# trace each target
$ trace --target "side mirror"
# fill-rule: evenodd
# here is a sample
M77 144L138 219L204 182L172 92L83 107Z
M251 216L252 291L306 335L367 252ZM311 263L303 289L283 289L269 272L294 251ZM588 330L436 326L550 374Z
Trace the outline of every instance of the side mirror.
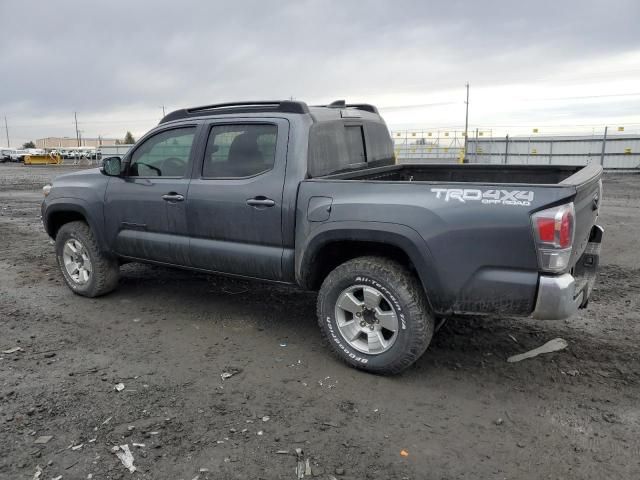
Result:
M121 174L122 162L120 157L115 156L106 158L102 161L101 171L104 175L111 176L120 176Z

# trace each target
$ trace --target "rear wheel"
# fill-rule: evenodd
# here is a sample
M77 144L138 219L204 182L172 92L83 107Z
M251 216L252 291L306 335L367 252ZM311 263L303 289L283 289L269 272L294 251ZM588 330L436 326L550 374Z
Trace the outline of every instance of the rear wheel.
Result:
M96 297L106 294L116 288L119 276L119 268L118 261L100 251L96 240L88 225L80 220L63 225L58 232L56 238L56 258L66 283L74 293L89 297Z
M383 374L398 374L416 361L424 352L430 343L434 328L434 318L430 311L425 293L415 276L399 263L380 257L361 257L349 261L339 266L330 273L322 284L318 297L317 309L319 325L324 338L338 357L350 365L360 369Z

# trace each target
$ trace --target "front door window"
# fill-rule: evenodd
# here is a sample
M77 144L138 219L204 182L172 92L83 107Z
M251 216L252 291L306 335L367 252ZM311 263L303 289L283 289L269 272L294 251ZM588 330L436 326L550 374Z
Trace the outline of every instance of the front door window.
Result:
M185 176L196 129L195 127L187 127L164 131L148 139L134 151L129 169L128 175L134 177L181 177Z

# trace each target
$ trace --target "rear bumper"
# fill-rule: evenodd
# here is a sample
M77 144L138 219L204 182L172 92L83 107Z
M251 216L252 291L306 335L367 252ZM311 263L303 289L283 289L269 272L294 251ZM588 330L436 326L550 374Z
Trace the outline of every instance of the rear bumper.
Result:
M531 316L537 319L558 320L569 318L580 308L586 307L595 282L599 259L601 245L604 229L596 224L592 229L587 247L574 268L572 274L568 273L556 276L550 275L540 275L535 308Z

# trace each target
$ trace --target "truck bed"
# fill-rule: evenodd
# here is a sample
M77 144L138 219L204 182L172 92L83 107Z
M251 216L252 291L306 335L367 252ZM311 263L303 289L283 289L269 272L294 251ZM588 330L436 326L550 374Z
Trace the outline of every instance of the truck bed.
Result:
M490 184L532 184L539 185L562 184L573 184L580 183L580 178L584 176L585 180L592 175L587 172L580 174L583 170L590 169L590 166L522 165L452 164L400 164L340 173L323 177L328 179L345 180L355 180L413 182L412 181L458 183L456 182Z
M368 228L372 229L361 241L375 241L381 234L375 230L410 229L404 236L418 235L415 257L426 265L415 265L435 311L441 313L485 312L490 313L530 314L534 306L540 272L532 226L531 215L535 212L572 201L575 209L575 226L573 248L569 265L574 266L585 250L597 216L601 192L599 182L602 170L601 165L575 166L535 165L429 165L401 164L355 170L302 181L297 204L307 206L298 219L298 245L313 236L316 229L342 228L351 236Z

